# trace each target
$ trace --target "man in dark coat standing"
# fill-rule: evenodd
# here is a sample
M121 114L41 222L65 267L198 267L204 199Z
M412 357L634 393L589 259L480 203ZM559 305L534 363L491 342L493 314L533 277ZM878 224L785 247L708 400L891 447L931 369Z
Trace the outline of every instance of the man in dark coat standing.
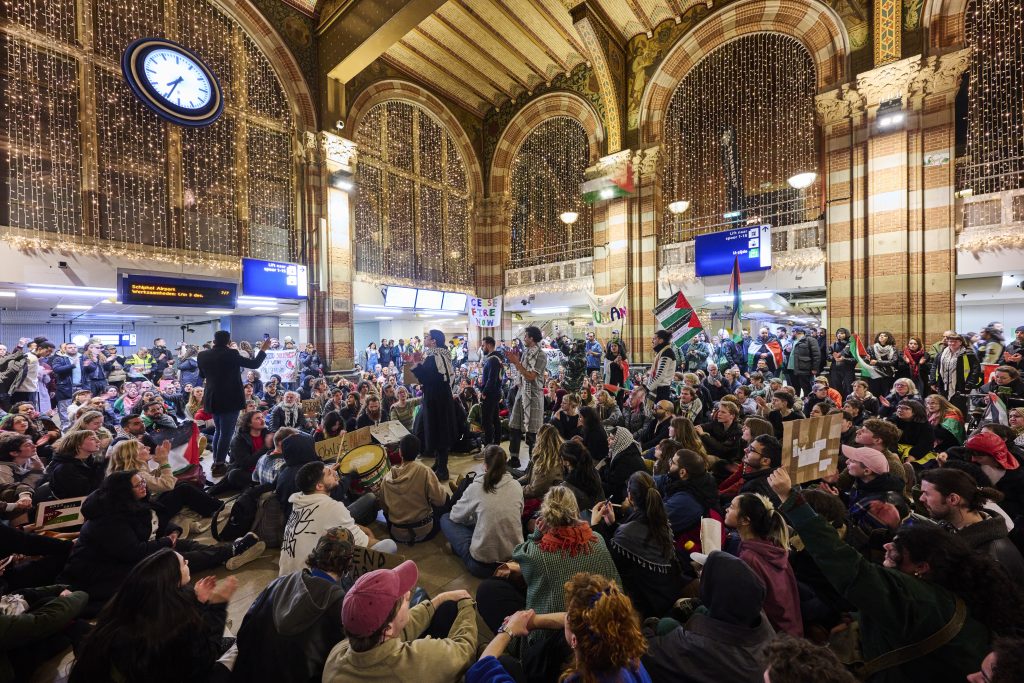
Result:
M230 331L220 330L214 334L213 348L198 353L197 360L200 374L205 380L204 409L213 415L215 428L213 441L214 461L211 471L212 476L223 476L227 470L225 461L238 417L245 404L241 373L241 368L258 369L266 358L266 351L270 344L270 339L264 340L256 357L251 359L241 356L237 350L229 348Z
M820 350L816 339L808 337L804 328L794 328L794 340L787 364L786 371L796 392L806 397L811 395L812 377L821 361Z
M415 354L410 358L410 368L421 384L423 395L419 414L414 425L414 431L424 445L423 453L426 457L435 456L435 462L432 468L441 482L450 479L447 464L450 447L458 440L452 387L456 379L444 334L438 330L430 330L424 341L425 355Z
M484 355L483 366L481 395L482 405L482 417L484 432L484 445L500 445L502 434L499 413L499 405L501 397L501 385L503 365L501 358L496 350L494 337L486 336L481 339L481 347Z

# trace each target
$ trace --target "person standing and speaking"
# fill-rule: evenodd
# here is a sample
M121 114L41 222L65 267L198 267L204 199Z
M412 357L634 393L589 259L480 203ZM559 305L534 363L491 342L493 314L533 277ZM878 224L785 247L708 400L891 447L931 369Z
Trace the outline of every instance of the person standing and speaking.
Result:
M227 472L226 457L239 414L246 404L241 377L241 368L258 369L266 358L266 351L272 342L265 338L256 357L251 359L243 356L235 349L230 348L230 331L220 330L214 333L213 347L198 354L197 359L200 375L205 379L204 409L213 415L215 430L213 441L214 461L211 471L212 476L222 476Z

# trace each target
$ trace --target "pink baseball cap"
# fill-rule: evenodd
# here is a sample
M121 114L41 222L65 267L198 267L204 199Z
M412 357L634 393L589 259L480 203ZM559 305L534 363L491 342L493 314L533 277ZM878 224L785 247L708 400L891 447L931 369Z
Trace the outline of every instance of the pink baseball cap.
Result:
M842 445L842 452L848 459L859 463L876 474L889 473L889 464L884 454L875 449L868 447L857 447Z
M377 631L385 624L397 601L414 588L418 579L418 570L413 560L406 560L394 569L378 569L360 576L343 598L342 615L343 626L346 632L357 637L366 637Z

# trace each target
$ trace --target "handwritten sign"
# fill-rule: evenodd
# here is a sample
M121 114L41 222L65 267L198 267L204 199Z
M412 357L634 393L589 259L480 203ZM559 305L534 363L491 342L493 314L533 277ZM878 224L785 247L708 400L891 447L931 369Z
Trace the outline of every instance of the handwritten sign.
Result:
M588 291L584 292L588 301L593 321L596 326L609 326L615 324L622 324L627 317L626 288L622 287L618 292L606 295L596 295Z
M834 414L825 416L784 422L782 467L788 471L794 484L799 484L837 474L839 457L842 426L842 414Z
M474 297L469 299L469 320L470 324L488 328L499 327L501 323L502 309L502 304L501 297L489 298L480 298Z
M373 443L373 437L370 427L366 427L335 437L314 443L314 449L320 460L329 461L336 460L349 451L357 447Z
M38 530L52 530L83 525L85 521L80 509L86 497L75 497L66 499L44 502L39 504L35 524Z
M266 357L259 369L260 378L264 383L270 380L272 375L278 375L284 383L298 382L297 363L297 357L298 351L294 349L283 349L266 351Z
M306 399L301 401L302 411L305 416L313 415L318 415L323 408L323 404L321 399Z
M356 547L353 553L350 568L355 579L365 573L383 568L394 569L406 560L405 556L377 551L364 547Z
M410 434L410 433L400 421L396 420L387 421L368 427L371 431L371 434L376 441L385 446L399 443L401 439Z

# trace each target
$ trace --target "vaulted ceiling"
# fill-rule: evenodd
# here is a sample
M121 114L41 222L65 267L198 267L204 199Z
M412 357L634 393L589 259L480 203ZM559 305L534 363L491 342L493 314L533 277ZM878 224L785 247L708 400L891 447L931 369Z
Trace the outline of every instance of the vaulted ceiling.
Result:
M574 25L569 11L584 0L448 0L386 49L381 56L394 67L418 78L480 115L573 69L590 58ZM585 0L607 19L608 26L623 41L641 33L650 33L661 21L678 17L691 6L705 0ZM288 0L293 3L315 3L315 0ZM328 6L338 7L338 0L328 0Z

